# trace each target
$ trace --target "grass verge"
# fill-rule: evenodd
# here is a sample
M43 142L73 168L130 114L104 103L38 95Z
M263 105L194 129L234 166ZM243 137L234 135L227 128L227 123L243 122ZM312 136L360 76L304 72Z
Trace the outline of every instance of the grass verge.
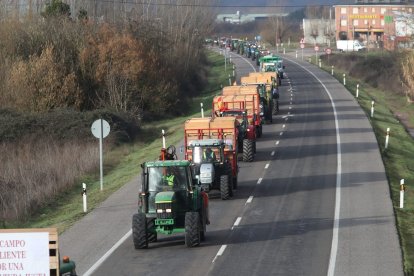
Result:
M346 83L345 87L356 97L357 84L359 84L359 91L357 100L369 119L374 130L380 149L390 187L392 203L396 217L397 225L403 256L404 273L407 275L414 275L414 241L412 238L414 231L414 189L410 188L410 184L414 183L414 174L413 176L414 165L411 158L414 156L414 141L406 127L412 123L408 120L414 116L414 106L406 101L405 96L394 93L391 91L385 91L374 88L364 83L360 80L346 76ZM400 180L405 178L405 183L408 184L408 188L405 192L405 201L403 210L399 208ZM343 74L348 72L339 70L335 67L334 76L340 83L343 83ZM385 141L387 128L390 128L390 136L388 148L385 148ZM331 73L331 66L321 66L324 70ZM374 100L374 116L371 118L371 107ZM406 117L406 125L400 122Z
M103 191L100 190L99 172L83 177L79 179L79 187L71 189L49 202L52 202L40 210L38 214L24 223L7 225L7 228L32 228L57 227L60 233L68 228L85 215L83 211L81 192L81 183L87 183L88 199L88 212L90 212L116 191L135 177L140 173L140 164L145 161L150 160L154 160L158 157L161 146L161 129L166 130L166 137L168 144L178 144L183 138L183 122L189 118L200 116L200 102L203 102L205 109L205 113L211 112L211 105L212 99L220 90L221 85L225 86L228 80L224 71L224 61L221 56L213 52L209 52L208 57L210 64L208 83L205 90L201 94L201 96L193 100L193 107L189 110L188 115L159 121L153 121L142 126L143 131L139 138L136 142L129 144L124 144L105 153L104 158L104 178Z

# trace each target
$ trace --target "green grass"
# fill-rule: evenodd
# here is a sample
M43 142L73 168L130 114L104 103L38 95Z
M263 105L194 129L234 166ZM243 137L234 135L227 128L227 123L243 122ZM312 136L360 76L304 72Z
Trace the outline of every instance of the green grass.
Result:
M193 100L193 104L186 116L184 116L157 121L153 121L142 126L142 132L136 142L119 146L105 153L104 158L104 178L103 191L100 191L99 172L80 178L78 187L73 188L62 194L53 200L36 215L24 223L7 224L7 228L32 228L57 227L60 233L68 228L84 216L82 203L81 190L81 186L83 182L87 183L88 199L88 212L90 212L117 190L130 181L140 173L140 164L149 160L155 160L159 155L162 146L161 129L165 129L167 144L176 144L183 139L183 124L186 119L193 117L200 117L200 102L203 102L204 106L205 116L211 112L211 105L212 99L216 94L220 93L220 87L228 84L228 74L224 72L224 60L220 55L209 52L208 57L211 66L209 72L208 84L200 97Z
M346 88L356 97L356 86L360 83L358 101L360 105L366 113L373 127L380 148L388 179L391 192L391 196L396 216L397 226L403 253L404 271L406 275L414 275L414 241L413 237L414 231L414 189L411 187L414 182L414 165L412 158L414 155L414 140L407 131L405 127L396 116L407 118L411 118L411 122L407 120L407 125L413 126L414 106L407 102L404 95L399 95L390 91L384 91L370 87L359 80L346 76ZM400 179L405 179L408 188L405 193L405 198L404 209L399 208ZM335 68L334 76L343 84L343 72ZM386 128L390 128L390 134L389 147L385 149ZM371 101L375 102L375 109L373 118L371 118ZM324 70L331 72L331 66L323 66Z

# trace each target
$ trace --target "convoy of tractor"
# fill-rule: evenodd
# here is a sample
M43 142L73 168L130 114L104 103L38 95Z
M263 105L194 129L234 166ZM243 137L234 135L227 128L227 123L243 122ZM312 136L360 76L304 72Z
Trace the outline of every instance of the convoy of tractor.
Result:
M166 147L163 132L163 146L158 160L142 163L141 185L138 195L138 212L132 217L132 232L133 242L136 249L148 248L150 242L157 242L158 234L168 235L178 233L184 233L185 246L190 247L198 246L205 239L206 227L210 222L208 209L209 198L219 194L219 198L226 200L231 198L238 186L239 158L245 162L252 162L256 153L256 140L263 135L263 124L274 122L272 116L279 111L279 86L281 82L279 67L283 70L280 58L269 56L269 52L257 46L238 39L228 39L216 43L221 47L225 47L240 54L253 58L261 68L260 73L251 73L247 76L241 78L241 85L236 85L223 87L221 94L215 97L212 102L212 111L210 116L188 119L184 125L184 160L178 160L174 146Z

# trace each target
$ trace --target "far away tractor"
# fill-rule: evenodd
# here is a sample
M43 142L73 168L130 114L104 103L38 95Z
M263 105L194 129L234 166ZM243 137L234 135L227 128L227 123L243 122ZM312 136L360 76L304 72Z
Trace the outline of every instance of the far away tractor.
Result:
M132 224L133 241L136 249L148 248L149 242L157 242L157 234L164 234L185 233L185 246L190 247L198 246L205 237L206 225L209 223L208 218L208 200L207 195L203 192L198 184L198 180L194 176L193 169L189 161L183 161L170 160L166 161L159 161L147 162L141 165L142 169L142 185L138 201L138 213L133 215Z

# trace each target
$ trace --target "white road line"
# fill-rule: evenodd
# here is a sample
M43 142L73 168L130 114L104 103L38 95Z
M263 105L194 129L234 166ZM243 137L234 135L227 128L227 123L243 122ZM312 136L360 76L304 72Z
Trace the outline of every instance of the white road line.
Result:
M271 156L274 156L275 155L275 151L272 151L271 154Z
M217 258L217 257L222 256L222 255L224 252L227 246L228 245L222 245L214 258L212 262L214 263Z
M286 126L285 123L282 127L283 128L287 127Z
M132 235L132 230L131 230L125 234L115 245L111 248L88 270L82 275L87 276L88 276L94 273L95 270L114 252L122 243Z
M288 118L289 117L285 118L285 121L289 120L288 119Z
M245 205L252 202L253 198L253 196L249 196L249 197L246 202Z
M234 227L238 226L242 218L243 217L238 217L235 222L231 229L232 231L234 228Z
M284 135L283 134L283 132L280 132L280 136Z
M268 162L265 166L265 169L268 169L270 164Z
M279 145L280 141L276 141L275 144L275 145Z
M261 184L262 180L262 178L259 178L257 182L257 184Z
M327 88L319 78L313 73L308 69L304 67L295 61L288 59L310 73L315 79L319 81L324 88L327 94L330 99L333 110L335 121L336 134L337 148L337 164L336 187L336 191L335 212L333 228L333 232L331 248L329 264L327 275L329 276L333 276L335 273L336 260L337 256L339 239L340 210L341 204L341 184L342 166L341 141L339 131L339 126L337 113L336 106L331 94Z
M290 111L289 110L288 115L290 115Z
M291 105L290 107L289 105L289 109L292 109Z

